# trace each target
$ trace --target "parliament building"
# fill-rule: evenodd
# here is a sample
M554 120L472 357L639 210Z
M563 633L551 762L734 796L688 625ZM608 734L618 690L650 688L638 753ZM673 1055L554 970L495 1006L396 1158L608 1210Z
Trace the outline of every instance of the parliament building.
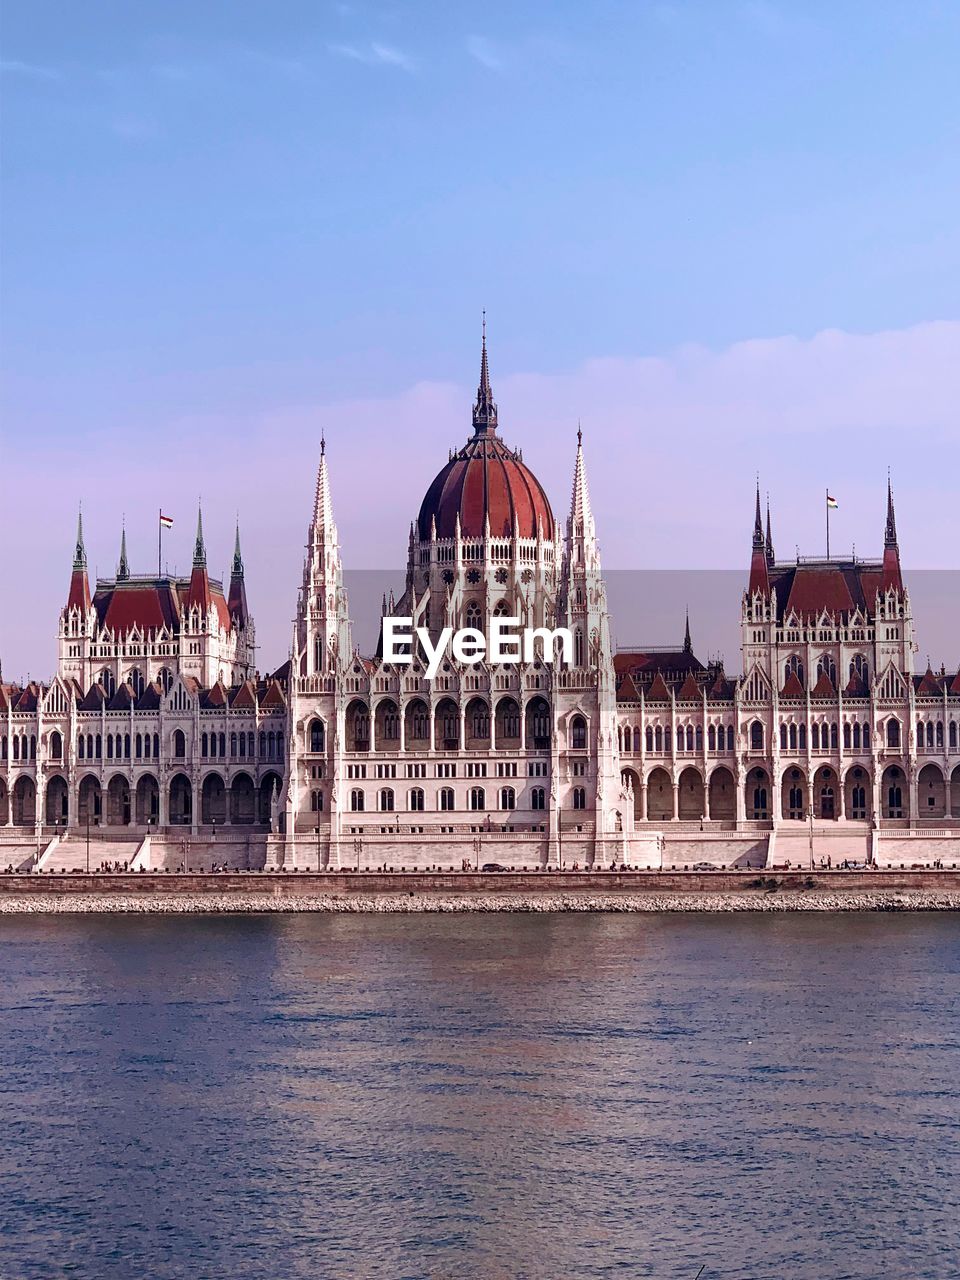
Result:
M57 673L48 683L0 684L0 864L53 872L120 863L134 869L444 867L729 866L802 865L828 857L887 865L960 861L960 672L944 667L917 671L910 596L901 571L893 497L888 485L881 557L778 560L757 491L748 582L741 601L742 663L738 675L696 658L689 631L675 650L614 650L582 440L578 433L569 505L561 521L532 470L500 434L484 342L471 433L431 481L410 528L404 589L384 598L383 616L408 618L436 641L447 628L487 631L493 617L518 618L522 627L569 630L573 642L569 662L544 651L511 665L444 659L431 680L421 649L404 665L354 647L326 450L321 455L289 657L272 674L259 675L238 532L228 584L210 577L199 516L190 577L131 574L124 540L115 577L89 582L82 524L78 526L69 591L59 620Z

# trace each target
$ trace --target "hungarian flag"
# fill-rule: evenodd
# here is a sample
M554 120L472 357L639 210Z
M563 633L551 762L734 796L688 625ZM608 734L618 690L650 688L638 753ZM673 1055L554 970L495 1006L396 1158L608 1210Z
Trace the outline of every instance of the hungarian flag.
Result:
M827 507L830 509L837 509L839 505L835 498L834 498L828 494L827 497Z
M159 518L161 528L168 529L173 526L173 519L161 512Z

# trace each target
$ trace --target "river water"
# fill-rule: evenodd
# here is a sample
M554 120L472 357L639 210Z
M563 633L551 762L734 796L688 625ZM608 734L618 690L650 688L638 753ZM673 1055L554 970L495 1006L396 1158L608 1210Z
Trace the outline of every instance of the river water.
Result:
M646 1276L700 1279L954 1277L960 1274L960 924L956 915L772 915L45 917L0 919L0 1276L117 1278L536 1277Z

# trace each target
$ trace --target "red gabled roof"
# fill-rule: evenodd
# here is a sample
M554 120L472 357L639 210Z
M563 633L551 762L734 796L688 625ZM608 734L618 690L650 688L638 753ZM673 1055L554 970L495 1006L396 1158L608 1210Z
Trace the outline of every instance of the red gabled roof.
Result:
M688 673L677 695L677 700L688 702L701 700L701 691L692 673Z
M31 682L16 694L12 704L12 710L19 712L31 712L36 711L41 688L35 682Z
M864 678L854 671L844 691L846 697L864 698L869 696L869 690Z
M159 682L155 681L145 685L142 693L137 702L137 708L141 710L154 710L159 708L162 695L162 691Z
M252 681L247 680L230 692L230 706L235 709L255 709L257 704L254 685Z
M646 695L647 701L670 701L670 693L664 680L662 674L658 671L655 676L649 690Z
M269 683L260 701L261 706L266 707L272 707L277 706L282 707L286 705L285 699L279 683L273 679Z
M722 670L718 674L708 693L708 698L712 700L731 701L734 699L734 686L732 682L728 680Z
M819 698L836 698L836 688L827 672L822 670L812 691L812 697Z
M916 692L919 695L936 696L942 696L942 686L934 676L932 671L929 666L924 675L916 685Z
M117 686L113 696L108 703L107 709L111 711L118 711L129 710L134 702L133 692L131 687L127 682L123 682Z
M228 706L228 698L227 691L219 680L208 690L200 694L200 705L202 709L219 709Z
M805 698L805 692L796 672L791 670L779 695L785 699L801 699Z
M177 629L179 622L179 601L171 579L159 579L154 581L133 581L98 585L93 601L101 627L109 629L118 634L125 634L136 628L144 632Z
M960 695L960 668L949 687L948 692L952 695Z
M633 679L632 675L628 673L621 682L617 690L617 701L627 703L641 703L641 695Z

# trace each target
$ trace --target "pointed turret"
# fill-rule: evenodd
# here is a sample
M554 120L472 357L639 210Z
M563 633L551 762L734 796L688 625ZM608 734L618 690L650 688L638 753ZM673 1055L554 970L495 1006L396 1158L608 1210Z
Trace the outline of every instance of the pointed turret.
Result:
M325 436L322 435L312 518L309 526L303 579L295 631L295 647L300 656L301 674L310 675L333 670L337 661L346 659L352 648L350 637L346 593L343 586L337 526L335 522L326 454Z
M126 545L125 526L122 529L120 556L116 577L117 582L128 580L130 576Z
M490 382L486 341L485 312L483 312L481 370L476 402L473 411L473 427L476 434L495 433L497 426L497 407L494 401Z
M692 642L690 629L689 610L687 607L686 613L684 642L683 645L683 652L686 654L692 654Z
M206 557L202 525L202 511L198 504L198 518L193 563L194 568L206 567Z
M772 533L769 493L768 492L766 503L766 518L765 551L768 567L773 569L775 562L775 557Z
M87 572L87 559L84 544L82 522L82 510L78 514L77 533L67 608L78 607L85 615L91 604L91 597Z
M237 620L238 625L243 626L247 622L248 614L244 578L244 569L240 546L239 527L237 522L235 537L235 546L231 569L231 574L228 598L228 611L231 617Z
M765 596L769 593L768 563L766 541L762 519L759 479L756 488L755 514L750 575L748 593L752 596L758 592Z
M206 556L202 525L202 512L198 505L198 519L192 571L186 602L187 609L197 606L205 613L210 609L212 600L206 564Z
M567 535L569 541L579 538L583 539L585 544L595 542L596 532L586 472L582 442L583 436L582 430L578 422L577 439L577 447L570 514L568 520Z
M899 556L893 495L891 481L888 473L887 502L882 578L882 589L886 591L892 589L903 591L903 584Z

